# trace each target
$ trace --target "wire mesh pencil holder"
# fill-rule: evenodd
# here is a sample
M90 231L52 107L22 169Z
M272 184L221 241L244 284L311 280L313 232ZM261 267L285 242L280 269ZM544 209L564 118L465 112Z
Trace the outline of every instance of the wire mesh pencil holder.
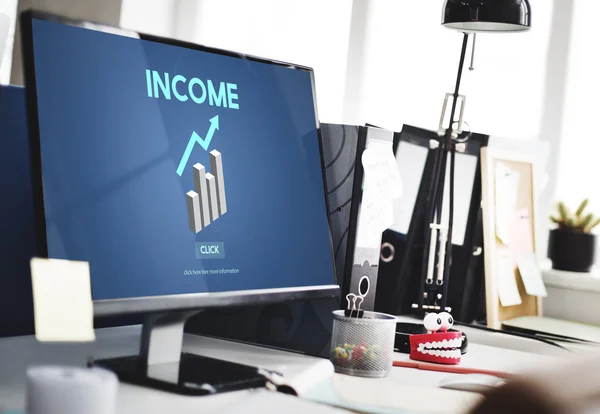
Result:
M344 310L333 311L334 321L330 357L336 372L349 375L374 378L387 376L392 367L396 320L395 316L376 312L364 311L361 317L347 317Z

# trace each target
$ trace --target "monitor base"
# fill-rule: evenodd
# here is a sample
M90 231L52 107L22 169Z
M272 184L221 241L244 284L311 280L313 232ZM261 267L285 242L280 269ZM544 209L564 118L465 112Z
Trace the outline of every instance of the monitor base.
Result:
M181 353L179 362L156 364L149 367L141 356L131 356L93 361L92 365L107 369L115 373L121 382L188 396L200 396L252 388L264 387L266 383L265 378L259 374L256 368L240 364L187 353Z
M179 394L198 396L266 386L266 378L260 374L258 368L245 365L182 352L184 321L201 310L159 313L148 315L143 324L140 342L140 351L138 355L121 357L88 362L88 365L101 367L114 372L122 382Z

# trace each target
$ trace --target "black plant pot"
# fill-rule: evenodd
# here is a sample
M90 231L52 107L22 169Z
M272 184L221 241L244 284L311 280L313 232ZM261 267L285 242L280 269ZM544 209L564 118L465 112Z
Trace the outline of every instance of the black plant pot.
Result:
M596 235L575 231L559 229L550 230L548 245L548 256L551 260L553 269L566 271L579 272L590 272L591 268L595 261L596 239Z

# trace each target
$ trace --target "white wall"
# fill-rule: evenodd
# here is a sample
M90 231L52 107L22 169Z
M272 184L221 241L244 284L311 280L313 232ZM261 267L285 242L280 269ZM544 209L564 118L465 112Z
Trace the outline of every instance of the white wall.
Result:
M591 207L600 215L600 187L597 180L600 175L600 132L598 128L600 116L600 50L597 46L597 42L600 37L600 27L597 23L597 17L600 12L600 1L592 0L574 0L573 21L573 29L568 60L565 106L558 165L559 172L556 189L556 198L564 200L572 206L589 196L591 202Z
M169 36L205 45L302 65L314 68L320 119L326 122L341 122L352 2L347 0L297 0L291 1L269 0L195 0L165 1L123 0L121 22L123 26L148 33Z
M314 68L319 115L322 122L341 122L343 102L352 2L347 0L296 0L292 1L266 0L241 1L236 0L205 0L196 6L196 27L190 40L206 45L307 66Z
M177 0L122 0L121 7L120 22L120 26L124 28L133 30L148 34L171 37L174 30L174 11L176 6Z
M13 43L17 8L17 0L2 0L0 3L0 14L3 14L9 17L10 22L8 37L3 45L2 33L0 35L0 84L5 84L9 83L12 58Z
M463 34L443 28L440 24L443 0L412 1L370 0L369 5L366 64L363 73L363 95L360 101L359 122L367 122L398 130L404 123L437 130L444 94L454 90ZM474 71L465 70L460 92L467 96L465 118L473 131L515 138L537 138L540 132L548 38L552 13L552 2L548 0L530 0L534 24L529 32L514 34L478 34ZM470 49L466 55L470 59Z

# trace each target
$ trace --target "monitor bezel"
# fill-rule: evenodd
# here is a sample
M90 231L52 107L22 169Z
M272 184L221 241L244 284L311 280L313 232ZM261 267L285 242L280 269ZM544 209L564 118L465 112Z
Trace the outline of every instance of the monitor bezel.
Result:
M332 266L331 270L334 284L313 286L220 292L214 293L210 292L101 300L94 300L94 315L100 316L119 314L164 312L205 308L267 304L287 301L337 297L339 293L339 283L336 279L335 265L329 206L322 138L318 116L314 72L312 68L304 66L201 45L189 42L152 35L86 20L73 19L46 12L35 10L26 10L20 14L20 27L23 71L26 88L32 179L37 247L39 257L48 257L45 208L42 180L42 167L33 40L33 19L51 21L66 25L94 30L106 33L134 36L139 39L206 52L306 71L310 73L314 103L316 126L318 137L326 213L329 225L329 235Z

